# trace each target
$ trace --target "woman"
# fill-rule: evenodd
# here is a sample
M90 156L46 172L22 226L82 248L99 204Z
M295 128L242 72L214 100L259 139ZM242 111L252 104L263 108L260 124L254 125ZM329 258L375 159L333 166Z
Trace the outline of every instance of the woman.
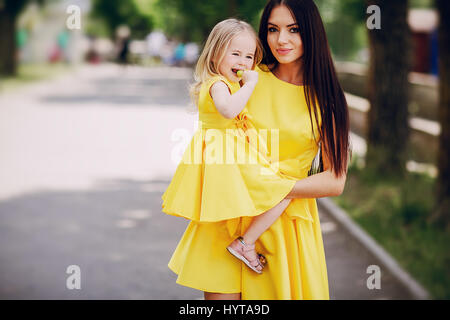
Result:
M345 185L349 146L348 135L349 126L347 105L341 88L337 80L320 15L312 0L272 0L266 5L261 19L259 35L266 52L259 73L258 83L248 103L248 109L258 129L266 129L279 135L278 145L270 145L272 156L278 155L280 172L299 179L287 197L293 199L285 211L256 242L256 250L267 258L267 264L260 276L234 260L223 248L223 244L228 244L238 235L246 231L251 224L252 218L248 217L210 224L190 223L169 264L170 268L178 274L177 283L202 290L206 299L329 299L327 272L319 219L315 198L340 195ZM308 170L317 151L319 140L322 146L323 172L308 177Z

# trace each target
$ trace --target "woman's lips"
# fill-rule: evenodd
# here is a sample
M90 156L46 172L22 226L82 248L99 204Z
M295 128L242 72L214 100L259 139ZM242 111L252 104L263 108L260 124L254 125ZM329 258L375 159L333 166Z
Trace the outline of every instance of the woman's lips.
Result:
M281 55L285 55L291 52L293 50L291 49L277 49L276 51Z

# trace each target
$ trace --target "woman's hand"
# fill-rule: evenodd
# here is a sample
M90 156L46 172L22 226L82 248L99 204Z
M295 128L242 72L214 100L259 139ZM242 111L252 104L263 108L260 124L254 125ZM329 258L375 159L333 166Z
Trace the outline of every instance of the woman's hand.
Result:
M332 169L331 162L323 148L322 150L323 172L315 174L303 179L297 181L290 193L286 197L287 199L298 198L316 198L333 196L337 196L341 195L344 189L346 180L346 172L337 177L335 173Z

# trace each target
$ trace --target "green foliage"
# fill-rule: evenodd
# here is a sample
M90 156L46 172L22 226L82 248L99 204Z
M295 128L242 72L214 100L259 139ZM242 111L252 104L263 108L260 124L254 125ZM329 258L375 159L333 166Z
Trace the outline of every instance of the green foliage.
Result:
M0 11L4 10L10 14L11 16L16 17L25 7L28 3L33 1L38 3L41 4L45 1L43 0L1 0L0 3Z
M93 0L92 5L91 16L95 19L100 19L104 21L108 29L109 36L113 37L118 26L123 25L130 27L132 37L137 38L143 38L153 29L153 22L151 16L148 15L141 12L135 2L131 0L127 1L119 0Z
M378 175L365 168L356 166L356 161L350 166L347 178L346 188L342 196L333 199L358 223L398 260L400 264L425 286L429 289L434 298L450 299L450 270L448 266L450 255L448 248L450 241L450 234L441 228L428 222L434 204L435 186L435 179L421 174L409 173L405 179L401 181Z
M435 5L434 0L408 0L411 2L409 3L411 8L433 8Z
M258 30L260 17L267 0L239 0L225 1L221 0L199 1L173 0L134 0L138 5L141 11L151 14L155 28L161 29L169 36L185 42L189 41L204 42L213 26L220 21L230 17L234 17L245 20ZM353 59L360 49L367 45L367 36L365 28L366 10L365 0L315 0L318 6L324 21L331 49L334 55L339 59Z
M320 11L325 27L330 47L335 57L340 60L353 60L358 51L367 45L367 36L365 22L367 17L366 10L367 6L364 0L315 0Z
M16 29L17 18L21 12L31 0L0 0L0 76L5 76L14 75L17 71L17 63L15 55L17 46ZM33 2L40 4L44 3L46 0L34 0Z
M408 226L415 224L424 227L428 224L427 219L429 218L429 214L435 202L435 187L434 180L431 178L423 175L410 173L400 186L401 194L401 200L402 206L397 209L397 214L401 219L403 224Z
M90 17L85 23L85 25L84 29L86 34L90 36L100 37L101 38L106 38L112 36L112 32L106 23L103 19Z
M252 24L256 30L259 19L259 15L267 0L242 0L224 1L220 0L200 1L170 0L156 0L156 6L157 10L161 15L160 21L163 22L162 28L169 36L178 38L183 41L195 41L201 43L205 40L213 26L220 21L232 17L238 18L246 21Z

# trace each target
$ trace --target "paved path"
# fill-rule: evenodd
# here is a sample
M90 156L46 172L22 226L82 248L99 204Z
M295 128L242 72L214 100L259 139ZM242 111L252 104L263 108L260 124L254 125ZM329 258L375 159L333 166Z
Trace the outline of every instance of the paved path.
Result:
M187 84L191 76L190 69L150 68L131 68L125 71L111 64L93 67L84 67L74 73L52 81L43 82L8 94L0 94L0 298L5 299L202 299L202 292L179 286L175 282L176 277L167 267L167 263L187 223L184 219L168 216L160 212L161 196L168 184L184 145L193 132L196 115L187 113L188 95ZM324 211L320 210L332 299L409 299L407 292L382 268L381 289L368 290L366 283L368 266L379 264L364 249L341 229ZM71 265L78 265L81 271L81 290L68 290L66 268Z

